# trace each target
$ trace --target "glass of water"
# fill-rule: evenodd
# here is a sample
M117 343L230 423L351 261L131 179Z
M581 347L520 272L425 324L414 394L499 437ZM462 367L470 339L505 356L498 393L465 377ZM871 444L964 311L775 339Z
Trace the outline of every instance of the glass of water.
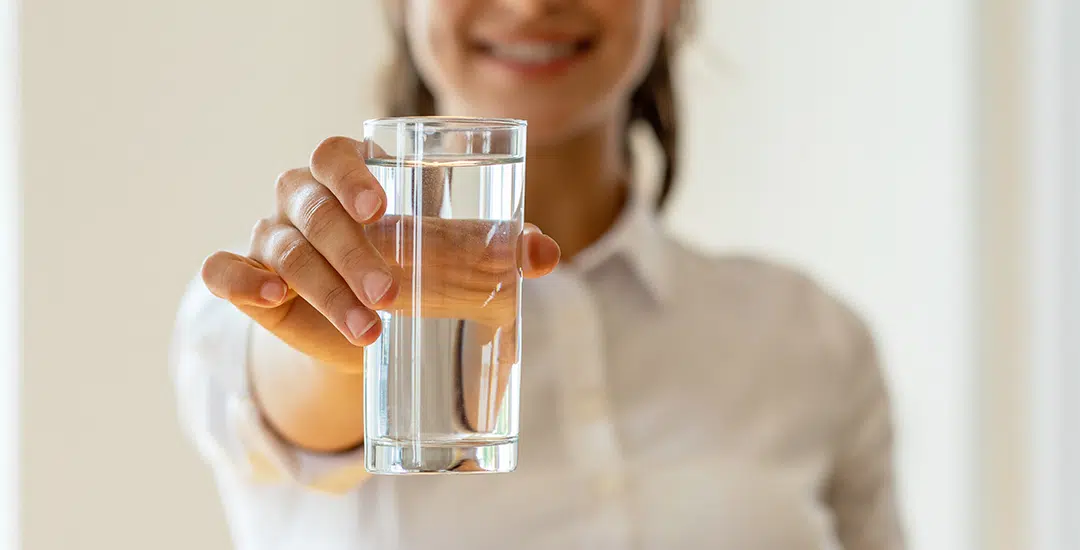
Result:
M380 312L383 328L380 338L365 349L365 454L367 471L382 474L472 472L508 472L516 468L519 406L521 254L523 222L526 126L524 121L504 119L409 117L368 120L363 126L368 167L386 191L387 207L385 218L364 227L367 237L396 272L402 291L390 310Z

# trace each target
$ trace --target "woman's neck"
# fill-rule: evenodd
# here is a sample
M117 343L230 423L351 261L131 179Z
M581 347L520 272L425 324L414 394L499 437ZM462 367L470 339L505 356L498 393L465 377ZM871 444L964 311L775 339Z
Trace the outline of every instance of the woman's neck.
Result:
M570 139L555 144L530 146L527 152L526 219L559 243L565 259L570 259L601 237L615 221L628 197L626 159L621 135L623 130L620 124L605 124L581 133Z

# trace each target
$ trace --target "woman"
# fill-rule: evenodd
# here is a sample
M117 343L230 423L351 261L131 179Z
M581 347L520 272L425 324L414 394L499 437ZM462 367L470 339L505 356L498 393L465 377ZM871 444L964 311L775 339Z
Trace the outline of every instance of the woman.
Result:
M668 45L682 9L680 0L401 0L391 10L401 38L389 109L395 114L445 114L523 118L529 121L525 255L521 465L513 475L369 477L363 467L361 352L381 331L374 311L388 306L402 290L373 252L356 225L375 222L385 210L385 195L366 169L357 141L329 138L315 149L309 166L286 172L277 183L277 211L256 225L247 256L221 251L209 257L180 310L173 355L183 419L215 471L236 543L240 549L315 548L338 550L366 548L551 548L642 549L701 548L886 550L903 546L894 502L889 406L870 335L855 315L797 272L749 258L706 258L665 237L655 220L672 190L677 163L676 117ZM628 133L635 122L652 128L667 165L658 192L632 179Z

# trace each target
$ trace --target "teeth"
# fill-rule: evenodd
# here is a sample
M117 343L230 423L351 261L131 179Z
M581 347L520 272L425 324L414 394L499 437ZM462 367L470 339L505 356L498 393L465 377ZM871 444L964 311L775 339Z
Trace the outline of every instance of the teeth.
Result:
M573 43L561 43L540 42L532 43L495 44L491 47L491 51L494 56L517 62L528 63L544 63L573 55L577 49Z

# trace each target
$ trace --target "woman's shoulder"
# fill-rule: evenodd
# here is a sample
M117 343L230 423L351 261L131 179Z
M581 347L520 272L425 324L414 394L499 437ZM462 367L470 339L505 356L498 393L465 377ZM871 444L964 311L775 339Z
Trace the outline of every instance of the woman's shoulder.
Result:
M790 330L850 350L852 344L863 345L872 339L868 325L860 314L823 281L792 263L762 254L710 252L673 240L668 248L672 294L672 298L685 306L726 312L737 316L746 322L773 331Z

